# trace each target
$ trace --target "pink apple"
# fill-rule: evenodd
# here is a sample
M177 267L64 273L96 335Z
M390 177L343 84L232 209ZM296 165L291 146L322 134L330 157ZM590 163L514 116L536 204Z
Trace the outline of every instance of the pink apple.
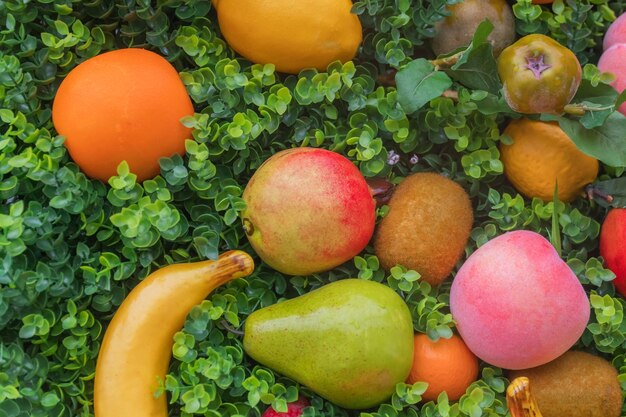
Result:
M576 276L546 239L537 233L526 231L513 231L497 237L485 244L469 257L457 273L451 288L450 301L451 311L461 335L472 352L487 363L507 369L522 369L538 366L557 358L575 344L582 334L589 320L590 306L586 293Z

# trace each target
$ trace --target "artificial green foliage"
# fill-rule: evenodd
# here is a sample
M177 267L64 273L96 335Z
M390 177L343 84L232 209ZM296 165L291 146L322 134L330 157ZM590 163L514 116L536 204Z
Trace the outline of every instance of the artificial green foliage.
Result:
M525 199L505 179L498 146L511 140L500 132L508 119L516 116L502 99L491 48L485 41L490 24L483 24L471 44L447 64L437 60L428 47L435 23L447 15L445 7L460 0L361 0L353 3L365 30L362 48L353 62L331 64L326 71L306 70L296 76L276 73L273 65L253 64L235 54L221 36L214 10L209 0L64 0L0 1L0 417L93 417L93 382L96 360L105 330L113 314L132 288L150 273L167 264L212 259L227 249L239 248L253 254L238 217L245 205L241 195L250 176L271 155L287 147L310 146L330 149L349 157L366 177L384 176L396 184L412 172L437 171L457 181L471 196L475 219L465 257L494 237L511 230L530 229L549 237L559 234L562 255L587 290L592 308L590 324L576 347L608 358L619 370L622 387L626 390L626 326L623 315L625 302L613 286L614 273L606 269L598 251L599 228L609 203L579 198L570 204ZM269 406L281 411L301 394L312 400L305 417L452 417L507 416L504 393L508 381L504 371L481 363L481 376L457 403L442 393L435 402L421 402L426 384L399 384L392 398L377 408L360 412L343 410L298 384L251 361L243 351L240 333L249 313L349 276L386 283L407 301L415 329L434 340L451 337L456 327L449 308L450 279L437 288L421 280L419 273L400 266L384 271L371 248L333 271L304 277L285 277L259 261L252 276L229 283L193 309L172 342L172 363L156 395L168 395L170 416L259 416ZM108 183L88 179L73 162L51 122L51 103L62 79L81 61L106 51L130 46L150 49L166 57L175 66L194 104L196 114L181 121L194 130L184 155L161 159L161 174L140 184L124 162ZM598 190L615 195L614 205L626 205L624 117L612 112L618 95L606 85L612 79L592 65L585 65L583 86L575 101L592 109L581 118L569 116L558 120L580 147L603 161ZM602 0L557 0L550 6L531 5L530 0L512 1L518 34L544 32L574 50L582 64L596 64L607 25L626 8L626 2ZM388 211L385 205L377 210L380 219Z
M545 34L555 39L573 51L577 56L582 65L589 63L595 63L602 51L602 41L606 26L615 19L616 15L623 11L623 7L615 2L608 2L600 0L555 0L551 6L542 7L538 5L532 5L532 0L520 0L512 7L517 20L517 32L522 35L537 33Z
M416 49L423 45L435 35L434 24L447 16L446 6L458 3L462 0L362 0L354 2L353 11L358 14L365 27L371 29L364 37L363 58L396 68L410 60Z

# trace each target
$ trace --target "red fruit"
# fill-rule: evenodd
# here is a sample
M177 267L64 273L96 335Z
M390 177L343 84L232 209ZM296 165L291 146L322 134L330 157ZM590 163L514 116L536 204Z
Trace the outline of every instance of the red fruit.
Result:
M300 147L281 151L273 155L260 166L249 181L243 194L247 207L242 214L244 229L251 245L264 262L276 270L288 275L308 275L330 270L351 259L366 247L374 231L376 215L376 202L365 179L355 164L341 154L323 149L306 147Z
M531 231L517 230L496 237L480 247L465 261L453 280L450 292L450 309L460 334L469 349L482 360L492 365L507 369L523 369L535 367L554 360L572 347L581 337L587 325L590 315L589 299L577 277L552 246L543 236Z
M296 401L288 404L288 411L283 413L275 411L271 406L264 411L262 417L299 417L302 413L302 409L309 406L309 401L305 398L300 398Z
M626 43L626 12L617 18L609 27L606 32L603 42L603 50L605 51L614 45Z
M626 88L626 67L625 63L626 57L626 43L617 43L606 49L600 58L597 65L600 71L612 73L615 75L615 79L611 84L619 93L623 92ZM620 113L626 114L626 104L622 104L619 108Z
M613 283L620 294L626 296L626 209L620 208L611 209L603 223L600 236L600 255L604 258L607 268L614 272L616 277Z

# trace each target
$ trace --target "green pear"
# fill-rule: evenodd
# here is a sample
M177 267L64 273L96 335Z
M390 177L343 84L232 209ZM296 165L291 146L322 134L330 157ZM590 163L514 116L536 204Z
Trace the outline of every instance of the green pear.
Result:
M258 362L306 386L317 394L342 407L350 409L360 409L372 407L388 399L394 391L396 384L405 381L412 367L413 353L413 326L410 311L402 298L390 288L380 283L358 279L345 279L327 285L303 295L259 310L251 314L246 321L243 345L246 353Z

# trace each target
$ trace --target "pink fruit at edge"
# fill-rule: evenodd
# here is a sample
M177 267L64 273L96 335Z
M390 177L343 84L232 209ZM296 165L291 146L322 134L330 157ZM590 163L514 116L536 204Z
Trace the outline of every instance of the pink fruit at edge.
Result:
M553 360L569 349L581 336L589 320L590 306L585 291L575 275L547 240L539 234L528 231L513 231L495 238L482 246L468 258L458 272L451 287L450 300L451 312L462 338L475 355L489 364L508 369L523 369L538 366Z
M626 13L621 15L610 25L605 34L603 42L603 50L605 51L614 45L624 43L626 43Z
M603 72L609 72L615 74L615 80L611 85L620 93L626 89L626 42L613 45L606 50L604 52L601 56L598 63L598 68ZM619 112L626 115L626 102L619 107Z
M362 174L352 162L340 154L322 149L302 147L278 152L262 164L250 180L243 194L247 207L242 216L245 230L251 244L259 256L274 269L289 275L307 275L329 270L351 259L363 250L370 240L374 231L376 203Z
M302 410L309 406L309 401L305 398L301 398L296 401L288 404L287 403L288 411L286 412L278 412L274 410L271 406L266 409L262 416L263 417L298 417L302 415Z
M626 209L622 208L611 209L603 223L600 238L600 255L604 258L607 268L611 270L616 276L613 282L619 293L626 296Z

